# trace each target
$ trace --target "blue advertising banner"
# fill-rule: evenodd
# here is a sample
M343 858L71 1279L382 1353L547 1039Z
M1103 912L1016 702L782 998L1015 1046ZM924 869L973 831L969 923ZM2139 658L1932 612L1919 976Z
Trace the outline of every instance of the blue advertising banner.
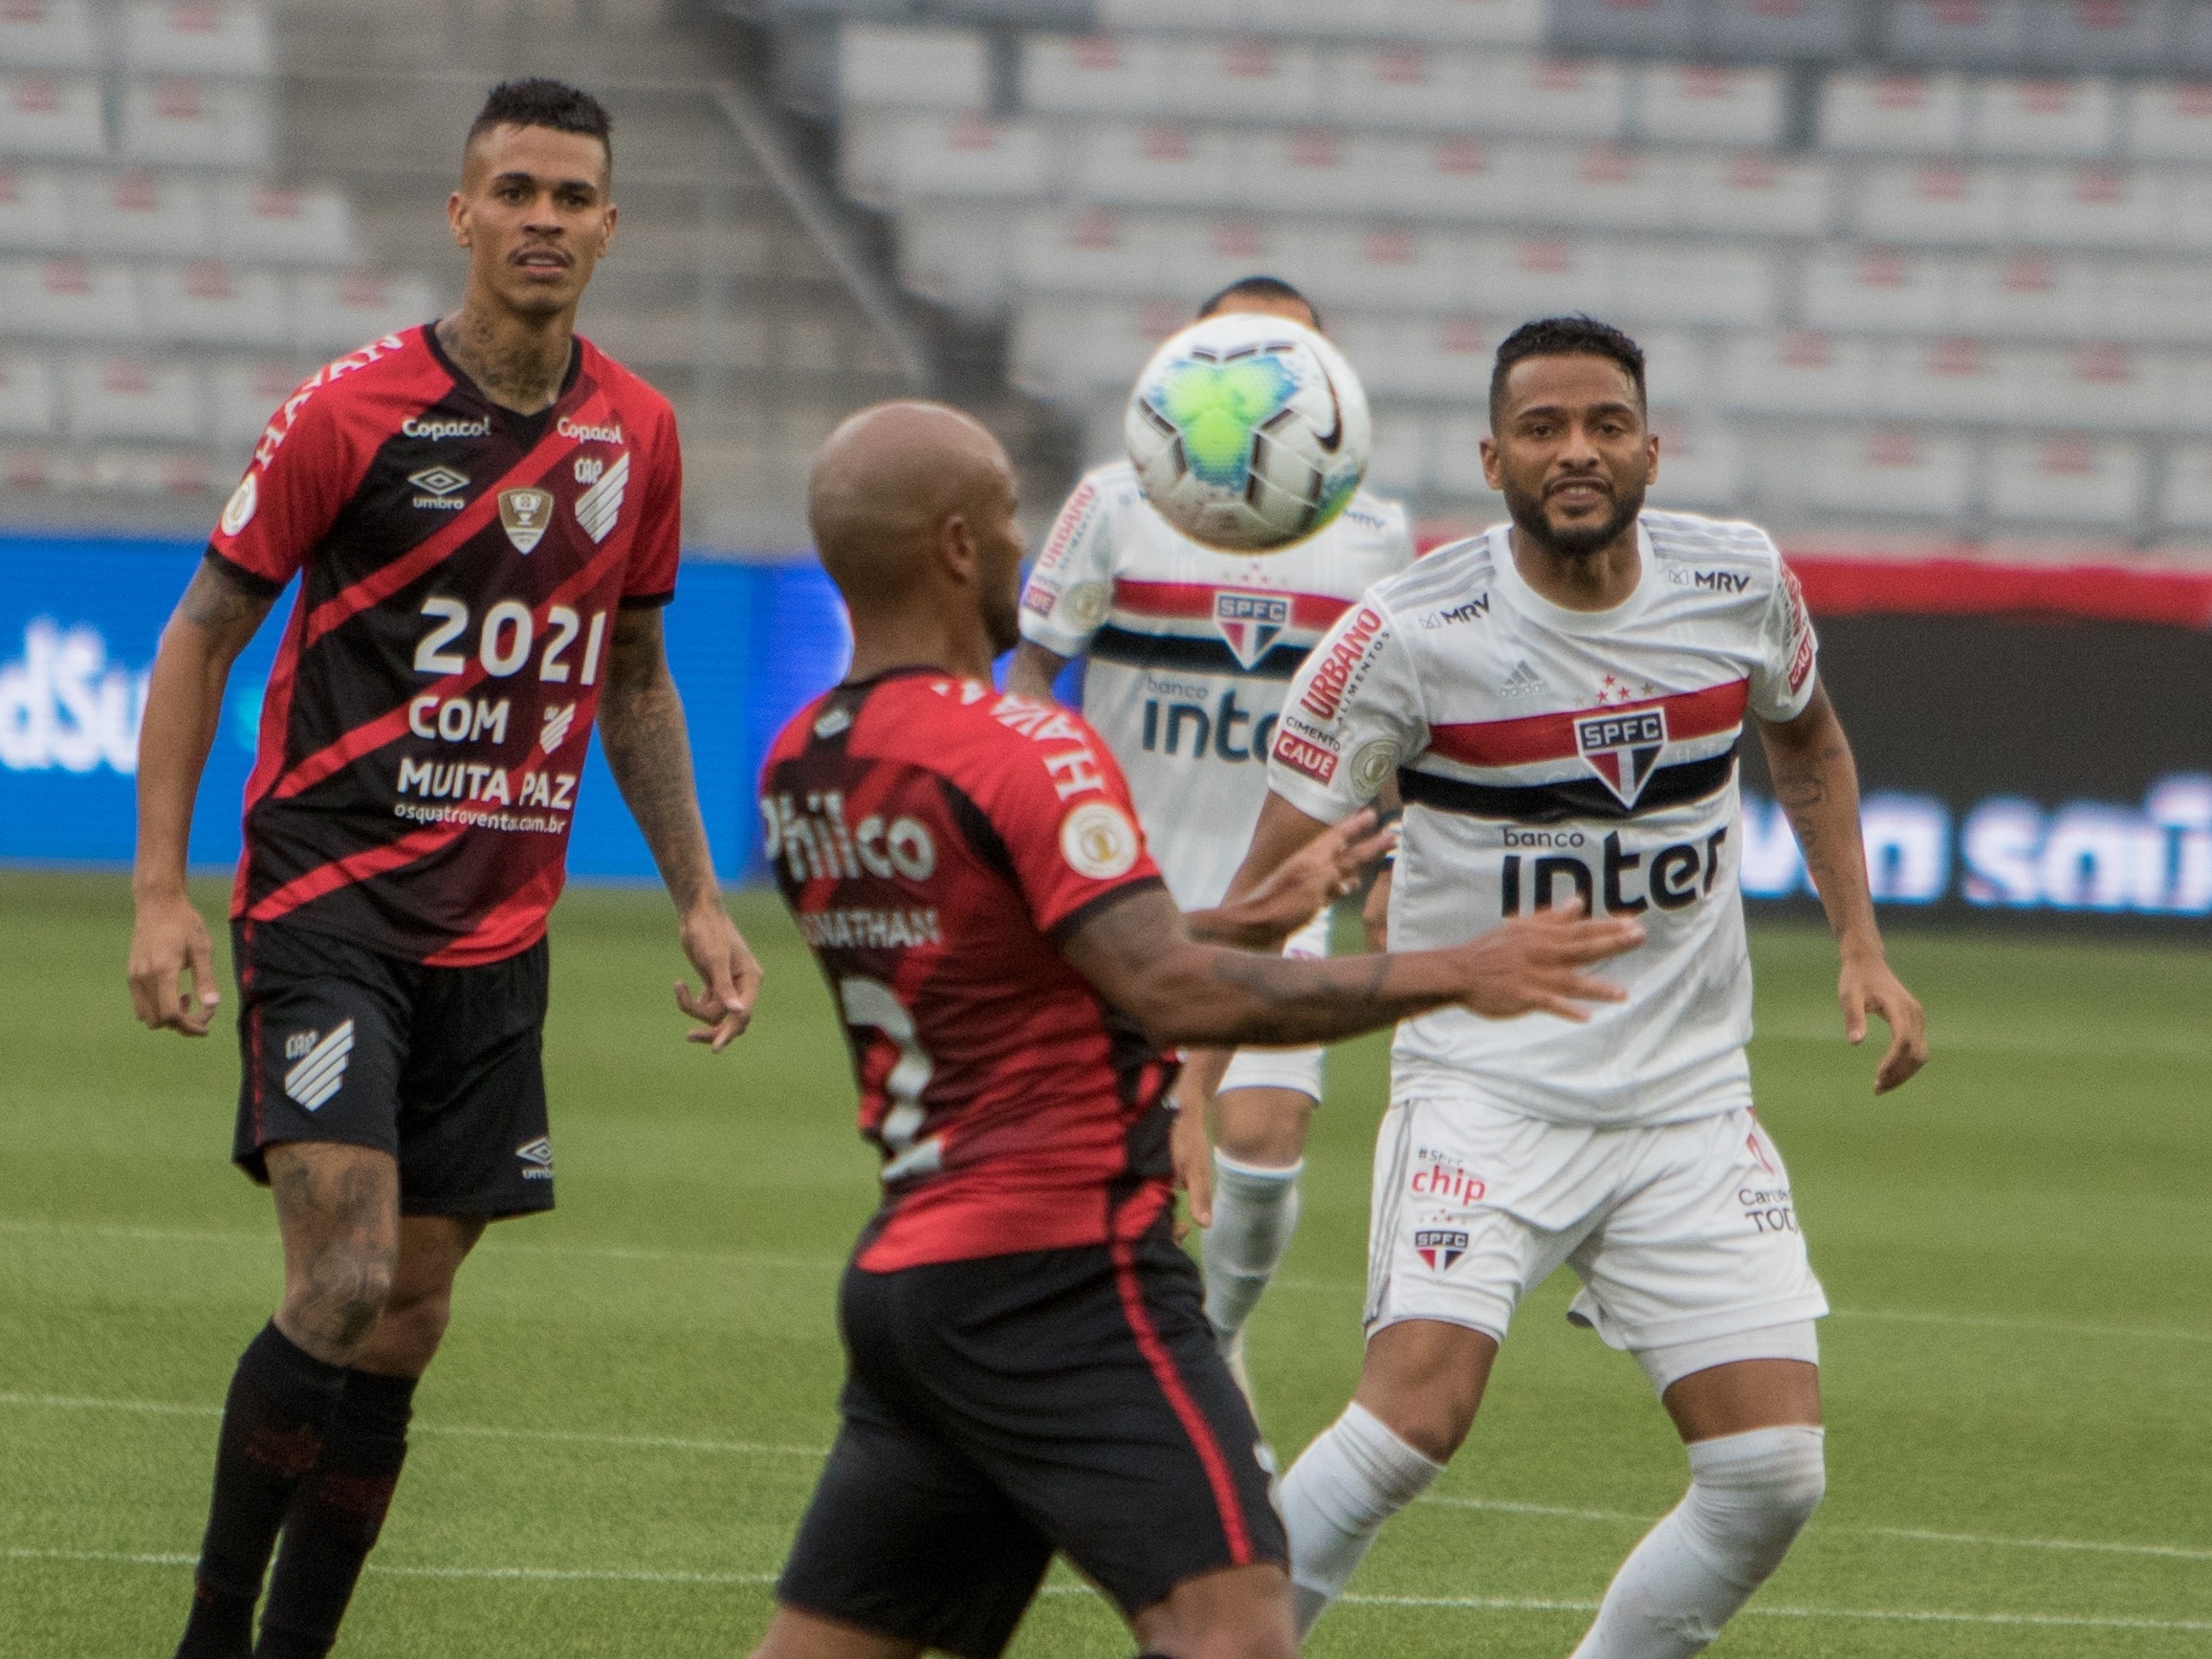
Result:
M0 861L125 864L134 851L136 749L148 675L162 628L201 557L202 544L82 537L0 537ZM752 792L766 744L793 709L843 674L850 639L836 594L812 562L765 565L689 560L665 623L669 665L686 700L702 805L719 870L732 881L751 874L756 860L757 816ZM236 665L196 809L190 855L195 867L229 867L239 856L239 806L253 755L261 698L292 595L287 593ZM580 879L651 880L654 868L595 741L580 795L568 863Z

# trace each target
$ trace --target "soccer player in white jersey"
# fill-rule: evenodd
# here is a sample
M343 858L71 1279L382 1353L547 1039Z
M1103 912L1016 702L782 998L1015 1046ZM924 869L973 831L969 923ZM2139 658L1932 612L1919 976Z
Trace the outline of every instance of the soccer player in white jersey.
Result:
M1620 1568L1575 1659L1673 1659L1699 1651L1778 1564L1825 1490L1815 1320L1825 1313L1778 1150L1750 1109L1751 978L1737 882L1741 842L1735 754L1747 717L1759 735L1840 949L1844 1030L1857 1043L1873 1011L1892 1028L1875 1091L1906 1081L1926 1058L1922 1010L1886 964L1866 882L1853 759L1816 671L1816 643L1796 584L1759 528L1641 509L1659 459L1646 418L1641 350L1616 329L1577 317L1526 324L1500 346L1482 462L1512 523L1432 554L1346 613L1294 680L1270 755L1270 791L1233 897L1397 776L1406 807L1389 914L1390 944L1421 949L1466 940L1519 913L1564 904L1641 920L1649 942L1611 966L1628 997L1577 1022L1542 1014L1504 1023L1439 1012L1400 1025L1374 1167L1365 1368L1352 1405L1301 1456L1281 1487L1303 1632L1342 1589L1387 1517L1426 1489L1467 1435L1515 1304L1563 1261L1584 1281L1568 1317L1638 1358L1689 1450L1690 1491Z
M1266 792L1266 759L1289 680L1320 635L1371 584L1411 565L1415 554L1404 508L1360 491L1332 524L1293 547L1261 556L1226 553L1184 537L1150 508L1130 465L1123 460L1088 472L1063 506L1022 596L1022 638L1008 688L1042 699L1069 659L1088 654L1082 710L1113 748L1172 894L1185 910L1216 905L1242 859ZM1202 1224L1207 1314L1239 1384L1252 1392L1242 1359L1243 1326L1288 1245L1298 1215L1298 1186L1310 1116L1322 1094L1323 1050L1197 1051L1177 1087L1185 1107L1201 1114L1216 1089L1213 1190L1191 1192L1193 1215ZM1215 295L1198 312L1276 314L1319 330L1318 313L1294 287L1273 276L1250 276ZM1289 943L1292 956L1327 954L1327 912Z

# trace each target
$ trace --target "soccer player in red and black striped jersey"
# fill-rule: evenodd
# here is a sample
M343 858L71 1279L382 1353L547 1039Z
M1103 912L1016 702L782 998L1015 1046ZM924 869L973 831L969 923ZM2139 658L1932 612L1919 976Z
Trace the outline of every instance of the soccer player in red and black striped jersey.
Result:
M184 884L190 815L231 664L290 579L301 582L265 697L231 909L243 1071L234 1160L274 1190L287 1266L281 1306L240 1361L225 1406L211 1510L180 1659L325 1654L400 1474L413 1389L443 1336L455 1272L490 1219L551 1208L553 1168L539 1053L547 993L546 917L562 885L566 844L595 718L610 764L679 909L682 946L705 986L676 998L716 1050L745 1028L760 972L722 905L694 793L683 710L665 661L660 617L676 585L682 470L672 412L660 394L574 333L575 309L614 231L609 120L588 94L542 79L495 87L470 132L449 215L471 273L458 313L370 343L312 376L274 416L161 643L142 727L131 991L143 1023L204 1037L215 1007L208 936ZM257 1646L252 1616L281 1529Z
M1641 939L1635 924L1531 915L1457 950L1318 960L1283 958L1279 950L1383 844L1354 814L1236 906L1184 916L1162 885L1113 753L1075 711L990 688L993 657L1016 644L1019 542L1011 469L995 441L968 418L935 404L895 404L862 412L834 433L816 464L809 514L817 544L850 610L856 650L849 678L800 710L773 746L761 785L766 841L783 894L841 1008L860 1093L861 1129L881 1154L885 1203L864 1234L840 1293L848 1365L840 1433L777 1588L777 1606L756 1659L905 1659L928 1649L996 1659L1059 1549L1115 1601L1149 1653L1179 1659L1288 1659L1295 1647L1283 1530L1270 1498L1267 1452L1205 1320L1199 1273L1172 1237L1172 1182L1210 1164L1201 1116L1171 1111L1172 1043L1322 1042L1455 1003L1500 1017L1612 994L1579 970Z

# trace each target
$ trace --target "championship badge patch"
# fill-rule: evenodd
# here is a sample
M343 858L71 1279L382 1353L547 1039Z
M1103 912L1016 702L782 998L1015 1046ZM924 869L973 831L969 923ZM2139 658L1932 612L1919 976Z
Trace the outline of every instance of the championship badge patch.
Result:
M1241 666L1247 670L1254 668L1291 622L1292 607L1290 599L1284 595L1221 589L1214 594L1214 622Z
M1573 722L1578 753L1625 807L1634 807L1669 738L1664 706L1579 717Z
M526 556L533 551L552 520L555 499L550 491L535 488L513 488L501 491L498 497L499 513L506 535L518 552Z

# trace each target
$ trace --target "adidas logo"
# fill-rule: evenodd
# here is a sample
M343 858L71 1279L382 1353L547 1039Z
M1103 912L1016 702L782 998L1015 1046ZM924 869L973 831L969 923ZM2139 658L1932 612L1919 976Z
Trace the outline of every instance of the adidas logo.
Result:
M312 1114L339 1091L355 1041L355 1021L349 1017L322 1037L312 1032L295 1035L287 1043L287 1058L298 1052L299 1056L284 1077L284 1093Z
M1546 681L1523 659L1518 663L1512 672L1500 688L1500 695L1508 698L1516 698L1546 692L1550 689Z
M553 1175L553 1158L549 1138L541 1136L516 1147L515 1155L524 1167L520 1173L525 1180L550 1180Z

